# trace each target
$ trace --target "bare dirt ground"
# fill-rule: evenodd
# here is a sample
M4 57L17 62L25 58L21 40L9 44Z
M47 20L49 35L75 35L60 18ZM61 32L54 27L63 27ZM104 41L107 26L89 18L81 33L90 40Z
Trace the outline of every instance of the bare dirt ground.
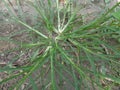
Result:
M78 13L85 16L83 19L83 20L85 23L90 21L96 18L100 13L104 11L104 9L106 6L105 2L102 1L104 0L97 1L99 0L90 0L93 2L91 2L88 0L79 0L79 5L81 5L85 7L78 12ZM3 1L0 1L0 8L1 6L0 11L0 37L3 37L11 35L11 33L18 31L19 31L23 28L25 28L20 26L22 25L17 24L13 22L14 23L10 23L8 22L9 14L6 8L5 9L5 5L1 2ZM17 48L17 45L9 42L10 41L4 40L0 40L0 67L4 66L10 62L10 61L15 55L19 55L19 52L9 52L9 50L13 48ZM26 3L24 2L28 0L21 0L22 4L23 5L21 5L23 12L27 14L26 16L26 20L30 25L34 25L35 21L35 20L32 16L36 15L36 12ZM29 55L28 53L26 54L26 53L22 55L24 56L17 58L19 59L18 62L15 63L15 65L22 65L26 63L25 60L26 59L30 56ZM11 81L11 82L1 86L0 84L0 90L9 90L9 88L12 84L16 83L17 80L15 80ZM26 34L22 34L15 36L10 36L13 38L16 40L22 41L20 40L26 40L27 36ZM18 12L18 7L16 6L16 2L13 0L12 4L15 9L16 10L12 12L15 14ZM0 82L3 78L7 77L7 73L0 73ZM113 1L109 3L108 7L112 7L117 1L118 0L111 0ZM116 87L118 88L114 88L114 90L120 90L120 88ZM23 87L22 86L21 90L24 90L24 86L25 86L24 84ZM70 90L69 87L68 90ZM7 53L6 51L7 49Z

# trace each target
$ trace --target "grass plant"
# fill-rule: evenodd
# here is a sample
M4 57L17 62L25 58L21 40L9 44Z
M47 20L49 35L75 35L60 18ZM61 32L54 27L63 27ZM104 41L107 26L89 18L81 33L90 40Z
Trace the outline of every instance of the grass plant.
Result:
M113 7L99 16L94 20L90 22L85 24L80 22L82 19L77 14L78 8L72 8L74 9L71 13L69 2L63 7L60 6L59 0L34 0L34 2L27 3L37 12L37 20L34 26L32 26L26 23L24 13L21 13L19 17L13 13L11 13L11 8L7 7L12 19L16 23L20 24L25 28L19 33L15 33L12 35L17 35L21 33L25 33L29 36L27 37L28 41L19 42L12 39L10 37L6 39L18 45L17 50L21 50L25 53L31 51L29 57L27 59L28 63L24 65L20 66L12 66L17 59L12 61L11 67L8 65L0 68L0 73L5 72L9 73L7 77L0 81L0 85L8 82L13 79L20 78L17 83L9 88L9 90L21 90L21 86L27 83L25 88L24 86L24 90L112 90L113 86L120 85L120 74L119 70L120 62L120 48L119 43L116 38L111 37L111 35L118 34L120 30L119 26L120 24L120 18L114 10L120 3L118 3ZM112 40L117 42L117 44L113 45ZM7 6L6 0L2 0L6 5ZM17 0L19 7L19 0ZM0 37L2 39L5 37ZM21 11L20 6L19 9ZM20 58L20 56L17 57Z

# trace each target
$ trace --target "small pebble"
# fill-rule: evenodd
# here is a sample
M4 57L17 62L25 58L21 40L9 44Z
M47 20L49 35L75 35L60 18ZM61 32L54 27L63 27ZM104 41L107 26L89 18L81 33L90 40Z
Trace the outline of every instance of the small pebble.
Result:
M6 55L4 54L3 52L0 56L2 56L2 57Z

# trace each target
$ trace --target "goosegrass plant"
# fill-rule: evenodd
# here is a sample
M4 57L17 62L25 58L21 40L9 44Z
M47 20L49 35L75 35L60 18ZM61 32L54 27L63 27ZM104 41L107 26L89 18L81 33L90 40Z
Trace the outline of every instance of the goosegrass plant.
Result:
M35 25L29 25L25 20L25 15L21 12L19 17L13 13L11 13L11 9L7 4L5 0L3 0L11 16L12 20L16 23L20 24L25 28L20 32L12 34L15 35L22 33L25 33L29 36L27 37L28 41L15 41L14 39L8 38L6 39L18 45L16 50L22 50L23 53L27 52L31 55L26 59L28 63L21 66L12 66L13 64L20 56L16 60L12 60L11 66L7 65L0 68L0 72L5 72L9 73L8 77L0 81L0 86L15 79L19 78L18 82L9 88L9 90L22 90L21 87L25 84L26 86L23 90L112 90L113 86L119 86L120 82L119 73L120 60L119 43L113 45L111 42L117 40L111 37L112 35L120 30L119 25L119 21L116 16L114 12L114 9L119 6L120 3L118 3L109 10L106 11L100 15L94 20L88 23L81 22L82 20L78 14L79 8L71 7L72 0L65 3L63 7L58 0L36 0L26 3L33 7L37 14L38 15L33 18L37 18ZM20 7L19 0L18 1L19 8L22 12L22 8ZM113 66L119 66L116 68ZM72 8L72 12L71 9L69 9Z

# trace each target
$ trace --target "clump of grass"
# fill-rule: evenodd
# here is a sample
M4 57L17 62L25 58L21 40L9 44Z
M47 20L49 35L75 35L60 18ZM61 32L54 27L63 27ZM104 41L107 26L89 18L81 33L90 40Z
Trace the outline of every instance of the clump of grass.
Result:
M117 4L109 10L91 22L86 24L82 24L77 13L77 8L72 13L67 9L70 8L69 3L60 9L59 0L52 1L48 0L45 3L44 0L34 0L34 3L30 1L29 5L35 9L39 17L37 23L33 26L28 25L24 20L19 18L15 16L11 18L16 21L15 22L20 24L25 27L25 31L28 35L28 42L17 42L21 49L27 51L32 51L28 60L28 63L22 66L8 67L1 67L0 72L10 72L10 76L0 81L0 84L4 84L10 80L20 76L23 76L17 83L10 88L11 90L15 89L17 90L26 82L28 83L26 88L23 90L31 90L29 89L36 90L42 89L49 90L70 90L91 89L96 89L100 90L104 89L109 90L106 88L112 88L111 85L120 84L120 79L116 75L112 73L113 65L120 66L119 57L120 59L119 45L115 44L114 47L111 43L111 35L115 33L116 31L120 29L119 27L116 29L120 22L111 16L111 11L113 11L120 3ZM18 74L13 74L16 70ZM113 33L111 29L115 31ZM104 31L108 29L110 31ZM110 81L110 84L106 83ZM103 83L105 86L104 88ZM54 1L54 6L53 4Z

